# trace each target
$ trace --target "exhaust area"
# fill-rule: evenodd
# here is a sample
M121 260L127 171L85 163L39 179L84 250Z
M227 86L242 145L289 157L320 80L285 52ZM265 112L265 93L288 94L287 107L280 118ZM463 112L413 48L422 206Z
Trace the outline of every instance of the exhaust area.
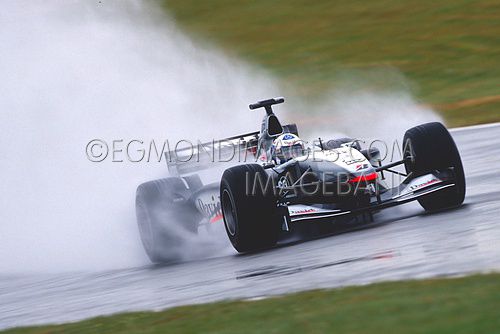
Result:
M93 139L129 141L167 139L172 142L184 139L195 141L218 139L259 129L263 113L248 111L248 104L266 98L294 93L284 92L279 82L262 70L227 56L200 41L187 38L160 9L140 1L54 1L50 3L41 1L4 2L0 17L0 137L2 150L0 187L3 191L0 206L0 273L12 273L109 270L150 264L141 244L136 222L134 205L136 188L140 183L168 176L165 162L113 162L111 158L92 163L86 156L86 145ZM346 135L386 140L402 137L404 130L419 123L440 119L429 108L417 104L408 92L382 93L336 89L313 106L292 97L276 110L278 117L284 116L284 122L297 121L300 131L310 138ZM222 228L215 234L203 234L201 240L193 238L184 243L183 259L192 260L234 253ZM212 181L218 177L219 170L212 176Z

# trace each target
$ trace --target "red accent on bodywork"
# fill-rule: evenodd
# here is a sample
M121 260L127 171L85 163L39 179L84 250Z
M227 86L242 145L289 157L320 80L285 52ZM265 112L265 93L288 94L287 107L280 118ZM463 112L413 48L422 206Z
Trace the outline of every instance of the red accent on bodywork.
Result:
M361 175L353 178L348 181L350 183L356 183L365 181L371 181L377 179L378 176L376 172L371 173L366 175Z
M215 216L211 218L210 218L209 222L212 223L214 223L218 221L223 219L223 216L221 212L220 214L218 214Z

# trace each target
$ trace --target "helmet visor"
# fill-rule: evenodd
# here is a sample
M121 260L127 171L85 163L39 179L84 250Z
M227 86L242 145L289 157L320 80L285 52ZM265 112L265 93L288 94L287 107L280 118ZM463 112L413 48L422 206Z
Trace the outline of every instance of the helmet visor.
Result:
M304 155L304 148L302 144L298 143L291 146L283 147L281 148L283 157L285 160L289 160L293 158L299 157L303 155Z

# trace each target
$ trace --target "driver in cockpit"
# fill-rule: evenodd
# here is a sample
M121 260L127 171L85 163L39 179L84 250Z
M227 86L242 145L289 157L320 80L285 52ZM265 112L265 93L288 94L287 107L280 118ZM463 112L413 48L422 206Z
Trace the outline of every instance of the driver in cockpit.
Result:
M294 134L290 133L285 133L276 138L273 142L271 149L271 158L274 163L278 165L286 162L294 158L304 155L305 148L304 141Z

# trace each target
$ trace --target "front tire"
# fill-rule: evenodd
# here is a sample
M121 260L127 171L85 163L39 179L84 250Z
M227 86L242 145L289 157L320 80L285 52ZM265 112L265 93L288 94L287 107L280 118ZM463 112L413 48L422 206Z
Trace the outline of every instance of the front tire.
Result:
M234 248L239 252L250 252L273 247L277 242L279 230L279 220L273 181L267 174L262 166L254 164L236 166L225 170L221 180L220 193L221 205L227 234ZM259 178L261 182L257 182L254 189L254 183ZM263 187L259 187L261 183Z
M465 179L463 167L459 152L453 139L444 125L438 122L433 122L417 126L406 131L403 141L405 157L411 157L405 163L405 168L407 173L412 172L414 176L420 176L438 170L442 170L448 168L453 168L455 186L428 195L424 197L419 198L418 201L425 210L430 211L439 210L452 207L457 207L463 203L465 196Z

